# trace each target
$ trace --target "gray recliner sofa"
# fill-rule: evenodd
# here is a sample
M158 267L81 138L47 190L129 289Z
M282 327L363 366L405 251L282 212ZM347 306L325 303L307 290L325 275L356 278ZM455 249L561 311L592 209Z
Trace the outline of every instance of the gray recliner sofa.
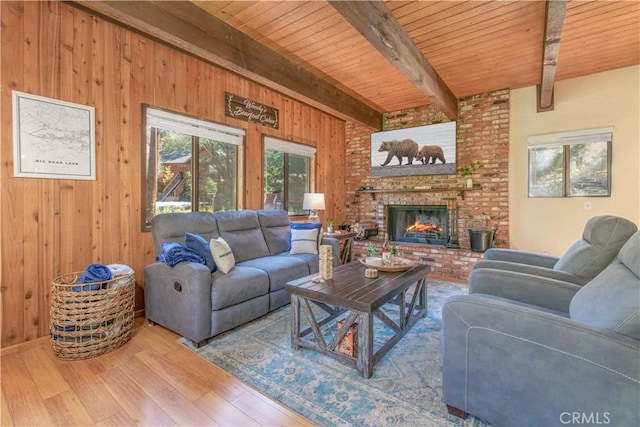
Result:
M581 238L577 241L560 257L528 251L499 248L492 248L486 251L483 258L474 265L473 270L490 269L525 273L573 283L579 285L584 285L604 269L616 256L620 249L637 230L637 226L627 219L612 215L603 215L590 218L585 225ZM474 279L478 282L494 282L494 277L475 272Z
M160 214L152 218L151 227L156 255L162 253L162 243L173 242L185 244L185 233L199 234L207 240L221 237L228 243L235 259L235 265L226 275L219 270L211 272L206 265L190 262L182 262L172 267L163 262L156 262L145 267L144 273L145 305L145 314L150 323L156 323L176 332L193 341L196 346L200 346L213 336L255 319L290 302L290 296L283 287L287 282L319 271L319 255L310 253L290 254L290 218L285 210L243 210L237 211L210 213L203 212ZM323 237L321 243L333 246L333 265L339 264L339 243L335 238Z
M495 425L508 426L520 425L559 426L570 424L632 426L640 425L640 232L636 232L624 245L613 262L584 286L538 278L540 286L536 291L545 298L535 297L536 276L520 273L527 286L513 287L513 282L501 283L497 274L496 295L475 293L447 298L443 306L443 383L444 401L453 415L465 416L467 412ZM573 294L566 304L568 288Z

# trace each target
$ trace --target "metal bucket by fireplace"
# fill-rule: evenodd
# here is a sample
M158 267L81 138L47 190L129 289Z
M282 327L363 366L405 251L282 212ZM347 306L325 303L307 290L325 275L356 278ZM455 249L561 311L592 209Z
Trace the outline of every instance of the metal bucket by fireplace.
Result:
M497 227L491 230L481 229L468 229L469 234L470 244L471 251L476 252L484 252L488 249L492 247L495 241L495 234L497 230Z

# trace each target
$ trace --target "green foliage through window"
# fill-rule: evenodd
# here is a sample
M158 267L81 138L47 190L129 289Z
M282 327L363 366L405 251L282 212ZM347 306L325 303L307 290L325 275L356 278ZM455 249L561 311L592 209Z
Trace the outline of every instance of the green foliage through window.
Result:
M565 144L542 144L529 146L529 197L606 197L610 195L611 189L611 137L606 134L602 137L592 136L582 136L586 142L579 143L581 136L571 137L572 142Z
M286 209L290 215L299 215L308 214L302 208L304 193L309 192L312 184L313 148L305 152L306 148L297 144L271 140L272 144L265 143L264 180L264 198L263 207L267 209Z
M203 131L200 121L192 119L197 126L193 126L193 132L189 132L189 118L153 109L147 109L145 184L145 226L149 225L152 217L160 213L202 211L214 212L238 209L238 185L240 161L240 144L226 142L220 139L229 139L222 132L217 139L215 129ZM175 117L175 124L171 121ZM160 116L155 118L154 113Z

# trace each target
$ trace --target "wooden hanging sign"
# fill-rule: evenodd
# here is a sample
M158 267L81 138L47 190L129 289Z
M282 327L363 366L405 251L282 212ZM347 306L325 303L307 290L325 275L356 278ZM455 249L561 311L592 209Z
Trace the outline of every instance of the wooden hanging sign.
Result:
M226 92L225 93L225 116L234 118L253 123L257 123L277 129L279 128L278 113L277 109L264 105L242 97Z

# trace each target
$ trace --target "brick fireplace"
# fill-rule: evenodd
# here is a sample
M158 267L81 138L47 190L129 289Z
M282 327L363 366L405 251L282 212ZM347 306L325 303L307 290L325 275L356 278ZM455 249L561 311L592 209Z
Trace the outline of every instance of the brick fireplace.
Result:
M354 243L355 257L363 254L369 241L377 245L382 245L385 233L393 234L393 240L407 258L426 261L432 266L432 276L465 281L474 263L483 255L469 250L468 228L497 227L496 247L508 247L509 212L508 197L509 109L509 90L501 90L460 99L457 123L457 168L467 165L473 161L480 161L483 166L474 178L479 187L469 190L465 189L465 179L459 175L435 175L396 177L370 177L370 129L352 122L346 124L347 161L346 168L347 207L347 223L371 224L377 226L378 234ZM458 249L440 241L430 242L410 242L397 240L398 232L388 224L388 206L444 206L449 213L454 206L455 218L445 221L447 234L457 236ZM433 106L422 107L385 114L382 130L393 130L446 121L446 117ZM372 189L363 191L364 186Z

